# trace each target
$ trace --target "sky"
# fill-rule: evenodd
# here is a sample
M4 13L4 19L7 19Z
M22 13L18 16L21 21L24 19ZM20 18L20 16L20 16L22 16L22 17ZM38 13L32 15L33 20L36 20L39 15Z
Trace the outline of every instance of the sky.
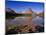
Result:
M6 1L6 8L11 8L12 9L16 12L24 12L24 10L31 8L33 12L34 12L38 13L43 12L44 7L44 3L36 2L25 2L21 1L23 2L19 1Z

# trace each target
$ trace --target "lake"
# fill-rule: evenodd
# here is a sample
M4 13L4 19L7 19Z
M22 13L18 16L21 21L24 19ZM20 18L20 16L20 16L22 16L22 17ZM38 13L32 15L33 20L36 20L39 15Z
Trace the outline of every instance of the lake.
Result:
M6 21L7 25L11 25L11 24L15 25L13 24L17 25L21 25L28 24L32 24L42 26L44 22L44 19L41 17L37 16L33 18L31 17L23 17L19 16L21 17L16 17L13 19L7 19Z

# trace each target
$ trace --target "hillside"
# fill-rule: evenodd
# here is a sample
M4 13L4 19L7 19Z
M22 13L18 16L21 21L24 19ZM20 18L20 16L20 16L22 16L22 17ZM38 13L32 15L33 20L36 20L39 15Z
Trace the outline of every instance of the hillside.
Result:
M30 9L27 10L23 13L17 13L13 10L9 8L6 8L5 12L6 10L6 18L13 18L19 16L31 16L32 14L32 10Z

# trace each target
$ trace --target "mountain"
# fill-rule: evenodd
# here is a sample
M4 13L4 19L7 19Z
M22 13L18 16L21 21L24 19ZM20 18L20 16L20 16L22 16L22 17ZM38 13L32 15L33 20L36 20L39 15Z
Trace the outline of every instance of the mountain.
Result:
M20 14L32 14L32 9L30 8L28 9L27 9L19 13Z
M8 12L13 14L17 13L15 11L9 8L6 8L6 12Z
M12 18L16 15L15 11L11 10L13 9L8 8L7 7L5 11L6 13L6 18Z
M40 12L42 13L39 13L39 16L44 17L44 12Z
M12 18L18 16L31 16L32 14L32 9L30 8L24 11L25 12L17 13L13 10L9 8L6 8L5 13L6 11L6 18Z

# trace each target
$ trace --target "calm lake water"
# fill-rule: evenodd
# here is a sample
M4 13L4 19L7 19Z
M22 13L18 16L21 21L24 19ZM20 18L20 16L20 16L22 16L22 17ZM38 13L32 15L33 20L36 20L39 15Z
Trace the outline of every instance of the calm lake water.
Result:
M42 17L38 16L37 16L32 19L32 23L38 26L43 26L44 22L44 19Z
M31 17L16 17L13 19L7 19L6 21L7 25L20 25L31 24L41 26L43 26L44 20L42 17L37 16L33 18Z

